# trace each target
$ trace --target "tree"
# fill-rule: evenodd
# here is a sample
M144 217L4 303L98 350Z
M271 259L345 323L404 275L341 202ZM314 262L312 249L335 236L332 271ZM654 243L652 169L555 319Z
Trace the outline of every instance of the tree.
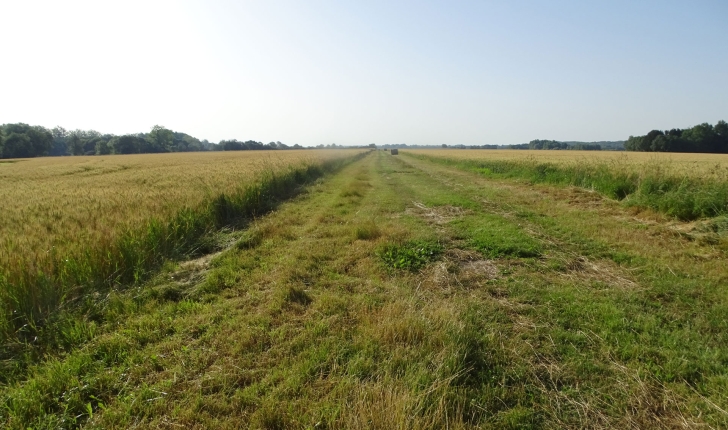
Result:
M664 136L663 132L659 130L652 130L642 139L640 151L651 151L653 147L652 144L654 140L658 138L658 136Z
M67 150L70 155L84 155L84 134L82 130L74 130L68 134L67 140Z
M106 155L111 154L112 150L112 148L108 141L103 139L101 139L96 142L95 147L95 154L98 155Z
M148 151L142 151L145 152L151 152L155 153L164 152L171 152L173 148L174 138L174 133L170 130L156 124L148 135Z
M722 139L728 139L728 124L725 120L721 120L714 126L713 130L717 135L722 137Z
M693 152L716 152L718 148L716 136L712 125L707 123L703 123L684 131L682 136L686 141L690 143Z
M3 128L4 133L2 155L3 158L28 158L46 155L50 149L53 139L51 132L43 127L37 126L31 126L21 123L15 124L5 124Z
M143 139L133 135L125 135L117 138L113 144L114 150L117 154L132 154L139 153L143 142Z
M545 149L553 150L558 149L568 149L568 144L552 140L540 140L532 140L528 145L528 149L536 149L538 150Z
M630 151L638 151L638 147L642 144L639 141L643 138L640 136L635 137L630 135L624 145L625 146L625 150Z
M30 150L31 148L30 140L29 136L23 133L10 132L5 139L2 158L23 158L32 157Z
M206 150L201 141L187 134L178 132L173 132L173 139L172 150L182 152L199 151Z
M728 124L721 120L714 127L706 122L684 130L674 129L664 132L654 129L644 136L630 137L625 144L625 149L631 151L679 152L724 153L728 153Z
M650 145L650 151L655 152L663 152L667 151L670 144L668 136L662 134L655 137L652 141Z
M57 126L51 130L53 138L52 146L49 152L49 156L60 156L67 155L68 151L67 144L66 140L68 135L68 131L64 128L60 126Z
M235 139L231 139L233 140L221 141L219 145L226 151L241 150L242 150L246 149L244 145L240 142Z
M725 120L720 120L714 127L714 131L717 137L718 142L719 152L724 153L728 153L728 124Z

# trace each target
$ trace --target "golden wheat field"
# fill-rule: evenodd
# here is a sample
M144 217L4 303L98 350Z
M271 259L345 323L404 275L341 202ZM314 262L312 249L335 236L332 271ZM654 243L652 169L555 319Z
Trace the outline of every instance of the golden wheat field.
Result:
M353 151L331 150L291 150L287 151L251 151L155 154L39 158L0 162L0 265L7 255L23 255L26 259L55 247L57 251L70 247L81 247L100 239L109 240L122 228L130 227L152 216L163 218L185 207L193 207L210 197L235 190L259 177L264 173L351 155Z
M658 168L669 174L707 179L728 180L728 154L667 153L630 152L622 151L570 151L548 150L496 150L427 149L423 150L406 150L411 153L451 159L518 161L531 162L545 162L561 164L587 163L591 165L608 164L612 169L639 171L646 169L653 171Z

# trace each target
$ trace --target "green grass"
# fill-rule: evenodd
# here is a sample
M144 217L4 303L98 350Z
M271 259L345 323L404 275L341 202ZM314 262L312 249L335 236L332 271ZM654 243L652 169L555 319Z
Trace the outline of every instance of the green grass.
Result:
M395 269L401 269L413 271L417 271L431 261L435 260L442 252L442 246L435 242L419 240L398 244L387 243L383 245L376 251L376 255L382 260L387 267Z
M538 193L531 186L502 181L420 159L392 157L376 152L319 182L240 232L224 232L219 239L236 244L205 263L167 263L147 282L95 299L95 314L80 315L64 329L70 339L66 353L36 360L24 375L0 389L0 423L9 428L87 427L114 428L171 426L229 428L605 428L728 427L728 344L726 272L718 263L728 255L718 247L673 231L663 223L641 221L616 204L585 209L560 196L568 190ZM695 234L722 235L722 220L696 226Z
M616 166L611 164L577 163L567 165L539 161L535 159L513 160L461 160L427 156L422 154L408 154L406 155L472 171L493 179L520 179L535 183L576 186L594 190L610 198L624 201L626 205L651 209L681 220L691 220L728 214L728 183L711 180L705 180L688 174L678 175L668 173L659 167L647 166L647 170L639 172L624 166Z
M488 258L509 257L537 257L541 255L540 244L515 223L497 215L489 214L482 214L478 216L466 217L452 223L457 237L468 242L469 246L479 251Z

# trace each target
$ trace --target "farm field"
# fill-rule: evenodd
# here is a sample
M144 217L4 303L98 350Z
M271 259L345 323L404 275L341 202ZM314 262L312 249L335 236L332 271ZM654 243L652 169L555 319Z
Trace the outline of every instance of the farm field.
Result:
M721 214L684 221L637 198L642 185L619 200L569 182L534 178L525 169L512 176L481 165L437 160L438 155L471 157L459 151L401 151L398 157L378 150L328 173L242 230L219 230L214 239L225 249L187 261L167 261L151 280L92 298L94 312L80 315L64 329L71 345L43 357L0 387L0 423L9 428L127 428L132 427L249 428L723 428L728 427L728 220ZM686 167L682 176L694 175L695 181L720 200L721 169L707 180ZM642 160L634 159L638 181Z
M348 155L345 151L319 151L291 150L287 151L252 151L68 157L50 157L0 162L0 211L3 215L0 219L0 268L13 256L23 255L36 259L54 247L59 254L71 253L73 248L83 248L93 243L113 238L122 231L140 224L152 217L167 218L186 207L195 207L223 192L233 192L265 174Z
M115 286L142 282L167 259L178 259L198 253L211 252L217 245L208 238L221 227L235 227L235 221L266 211L278 197L285 197L307 181L313 180L337 164L355 155L357 151L291 151L255 151L70 157L6 160L0 162L0 250L0 341L5 347L0 353L0 381L8 379L2 373L14 373L18 363L9 357L26 356L25 362L45 353L44 345L68 343L58 339L59 315L67 304Z
M657 164L667 168L674 172L703 177L707 175L715 175L719 178L724 179L728 177L728 154L680 153L654 152L602 151L548 150L472 150L452 149L422 150L410 149L407 153L428 155L436 157L469 160L477 160L482 159L512 161L537 161L563 164L582 163L595 164L599 163L623 166L631 166L636 170Z
M590 189L611 198L623 201L625 205L640 209L650 209L684 221L724 215L728 215L728 157L724 154L637 153L600 151L531 151L435 150L425 151L421 150L409 152L417 157L476 172L494 179L519 179L531 183L541 183Z

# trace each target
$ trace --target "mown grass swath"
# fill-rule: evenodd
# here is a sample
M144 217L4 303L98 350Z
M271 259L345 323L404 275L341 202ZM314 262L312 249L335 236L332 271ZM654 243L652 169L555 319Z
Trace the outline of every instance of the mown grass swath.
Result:
M132 427L239 428L676 428L728 428L726 385L728 303L725 289L726 217L682 224L656 213L639 213L575 187L534 186L526 181L493 180L480 174L409 157L394 157L380 152L350 164L241 230L213 235L231 245L223 252L183 262L169 261L148 281L133 288L115 289L98 301L98 314L81 314L60 323L73 347L35 361L22 376L0 386L0 425L9 428L128 428Z
M6 260L7 266L0 269L0 335L6 347L0 359L4 359L28 352L28 347L59 347L73 339L67 339L74 330L63 330L63 311L72 310L93 313L94 294L116 286L141 283L167 259L175 259L211 252L209 241L204 240L211 232L270 210L280 201L296 193L299 187L350 161L351 157L295 165L279 170L265 170L257 180L241 184L235 189L222 193L195 206L182 208L170 218L152 217L139 225L125 229L114 238L90 244L79 250L52 249L44 255L32 256L17 254ZM3 375L12 374L13 369L4 369Z
M580 160L574 159L569 162L542 161L534 157L524 157L516 159L492 159L483 155L476 158L443 157L420 152L412 156L466 169L494 178L516 178L538 183L569 185L595 190L611 198L624 201L628 205L652 209L682 220L692 220L705 217L711 217L728 213L728 170L717 164L713 174L706 177L678 168L669 160L653 160L638 164L628 163L624 160Z

